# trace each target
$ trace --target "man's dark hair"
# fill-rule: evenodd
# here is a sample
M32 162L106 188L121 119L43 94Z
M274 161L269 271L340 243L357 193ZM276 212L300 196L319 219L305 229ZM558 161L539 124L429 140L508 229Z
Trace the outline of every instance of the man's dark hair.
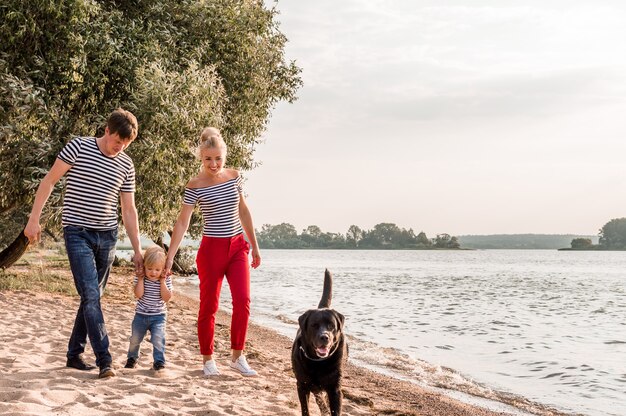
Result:
M138 133L138 123L136 117L129 111L119 108L110 114L107 120L107 125L110 134L118 133L121 139L133 141L135 139Z

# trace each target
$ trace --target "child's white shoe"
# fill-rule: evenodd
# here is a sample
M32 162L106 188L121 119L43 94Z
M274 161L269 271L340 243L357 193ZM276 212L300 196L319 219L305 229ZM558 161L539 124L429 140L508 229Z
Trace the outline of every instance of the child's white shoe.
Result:
M257 372L250 367L246 360L245 356L241 355L235 362L230 361L230 367L238 372L244 376L256 376Z
M220 375L220 373L216 365L216 363L214 359L212 359L205 362L203 368L203 372L205 376L215 376Z

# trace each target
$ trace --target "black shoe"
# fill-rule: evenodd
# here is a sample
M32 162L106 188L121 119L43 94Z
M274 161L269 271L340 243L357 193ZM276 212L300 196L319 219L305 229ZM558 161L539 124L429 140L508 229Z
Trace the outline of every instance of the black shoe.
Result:
M111 365L106 365L102 367L101 366L98 378L106 378L115 376L115 373L110 366Z
M154 363L153 366L153 370L155 371L159 371L165 368L165 365L166 364L158 362L160 363Z
M128 359L124 367L125 368L133 369L134 368L137 366L137 359L133 358L128 358Z
M74 368L80 370L87 371L95 369L96 367L85 362L81 355L76 356L71 358L68 358L66 364L67 367Z

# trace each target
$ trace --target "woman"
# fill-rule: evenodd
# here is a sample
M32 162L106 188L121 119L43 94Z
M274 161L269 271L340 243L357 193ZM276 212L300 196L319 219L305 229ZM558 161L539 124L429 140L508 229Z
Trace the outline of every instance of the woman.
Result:
M170 275L174 257L189 226L190 219L196 203L200 204L204 223L202 239L196 260L200 285L200 306L198 316L198 333L200 348L204 363L203 371L206 376L220 375L213 357L214 341L215 315L218 309L221 286L225 275L228 281L232 297L233 306L231 328L231 343L232 355L230 366L245 376L254 376L258 373L250 368L243 353L247 330L250 310L250 275L248 255L252 246L252 267L256 268L261 264L261 259L250 212L242 195L241 178L237 170L224 168L227 151L226 145L218 129L209 126L202 132L198 149L198 155L202 162L202 168L199 174L191 179L186 186L182 208L174 228L164 271L166 275ZM245 231L249 244L243 237Z

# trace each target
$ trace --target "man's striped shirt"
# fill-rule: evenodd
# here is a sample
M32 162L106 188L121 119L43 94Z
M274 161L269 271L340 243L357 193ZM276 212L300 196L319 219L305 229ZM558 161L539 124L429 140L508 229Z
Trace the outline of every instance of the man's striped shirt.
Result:
M198 188L192 188L186 187L185 190L183 203L187 205L195 205L199 202L202 213L204 225L203 228L203 235L211 237L230 237L235 236L243 232L239 216L239 207L240 195L242 191L241 176L236 177L220 184Z
M58 158L72 166L67 174L66 187L64 197L62 220L62 226L73 225L98 230L106 230L115 229L118 225L118 201L120 192L135 192L135 172L133 163L130 157L123 152L114 157L108 157L101 152L97 145L96 138L89 137L72 139L59 153Z
M159 280L155 281L144 278L144 292L142 297L137 300L135 312L145 315L156 315L165 314L167 311L167 304L161 299L161 284ZM168 276L165 280L166 287L171 291L173 290L172 279ZM138 283L138 279L135 275L134 281L134 285Z

